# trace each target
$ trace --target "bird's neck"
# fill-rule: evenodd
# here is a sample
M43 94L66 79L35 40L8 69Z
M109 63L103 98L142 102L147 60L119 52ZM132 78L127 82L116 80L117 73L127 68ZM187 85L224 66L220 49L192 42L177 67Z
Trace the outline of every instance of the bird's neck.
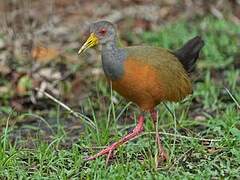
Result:
M116 39L113 40L108 42L102 45L102 52L107 51L111 51L112 53L116 53L117 52L119 48L118 48Z
M102 59L103 69L107 77L112 80L116 80L121 78L124 72L123 66L123 62L126 56L126 54L124 50L120 48L117 47L117 43L115 39L114 41L107 42L107 43L102 45Z

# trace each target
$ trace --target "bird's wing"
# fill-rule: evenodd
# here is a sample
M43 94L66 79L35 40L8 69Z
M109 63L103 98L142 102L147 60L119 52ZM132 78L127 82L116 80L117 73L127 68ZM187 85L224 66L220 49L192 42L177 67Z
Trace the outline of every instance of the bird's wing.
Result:
M170 50L162 48L157 47L145 46L133 46L125 48L125 49L127 53L127 59L136 60L151 66L156 70L154 71L158 74L160 81L159 82L163 83L165 87L169 93L169 97L170 99L173 94L179 93L179 94L178 98L183 97L192 92L192 88L191 84L190 79L186 71L180 61L172 54Z

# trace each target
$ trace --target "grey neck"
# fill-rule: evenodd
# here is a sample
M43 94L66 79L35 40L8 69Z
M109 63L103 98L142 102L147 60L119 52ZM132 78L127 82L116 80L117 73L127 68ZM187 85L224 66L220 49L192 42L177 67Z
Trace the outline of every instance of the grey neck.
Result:
M123 62L126 57L126 51L125 53L124 49L118 48L116 44L116 40L112 40L114 41L110 41L105 44L102 45L102 61L103 69L105 73L106 76L112 80L116 80L121 78L124 72L123 63Z
M120 49L117 47L117 45L115 38L113 41L110 41L102 45L102 52L106 52L111 51L113 53L118 53L116 52Z

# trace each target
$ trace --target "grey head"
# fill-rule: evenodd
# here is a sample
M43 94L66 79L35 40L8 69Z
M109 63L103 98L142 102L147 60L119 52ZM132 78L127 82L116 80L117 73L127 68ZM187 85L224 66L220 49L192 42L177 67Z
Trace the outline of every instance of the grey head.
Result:
M102 45L111 44L115 43L117 35L116 30L114 26L111 22L105 21L98 21L96 22L91 24L89 29L90 31L90 36L80 49L78 53L79 54L83 52L87 49L93 46L100 44Z
M78 53L80 54L81 53L87 49L93 46L98 44L102 45L102 59L103 69L107 77L113 80L119 79L123 74L124 73L123 66L123 62L126 56L126 53L124 49L120 48L118 48L116 44L117 34L116 29L112 23L107 21L98 21L96 22L91 24L90 27L90 35L86 42L84 44L80 49Z
M96 22L91 24L90 27L90 34L93 33L95 34L99 41L99 44L103 44L102 45L112 41L115 41L117 36L116 29L112 23L108 21L98 21Z

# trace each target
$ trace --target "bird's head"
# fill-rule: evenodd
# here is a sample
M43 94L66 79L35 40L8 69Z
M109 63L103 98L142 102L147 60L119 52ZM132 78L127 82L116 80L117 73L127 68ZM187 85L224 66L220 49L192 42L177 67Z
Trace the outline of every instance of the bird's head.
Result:
M89 48L94 46L100 44L102 45L115 40L116 34L116 30L114 26L111 22L105 21L97 21L99 22L92 23L90 26L90 35L87 40L82 46L78 52L78 54L82 53L84 51Z

